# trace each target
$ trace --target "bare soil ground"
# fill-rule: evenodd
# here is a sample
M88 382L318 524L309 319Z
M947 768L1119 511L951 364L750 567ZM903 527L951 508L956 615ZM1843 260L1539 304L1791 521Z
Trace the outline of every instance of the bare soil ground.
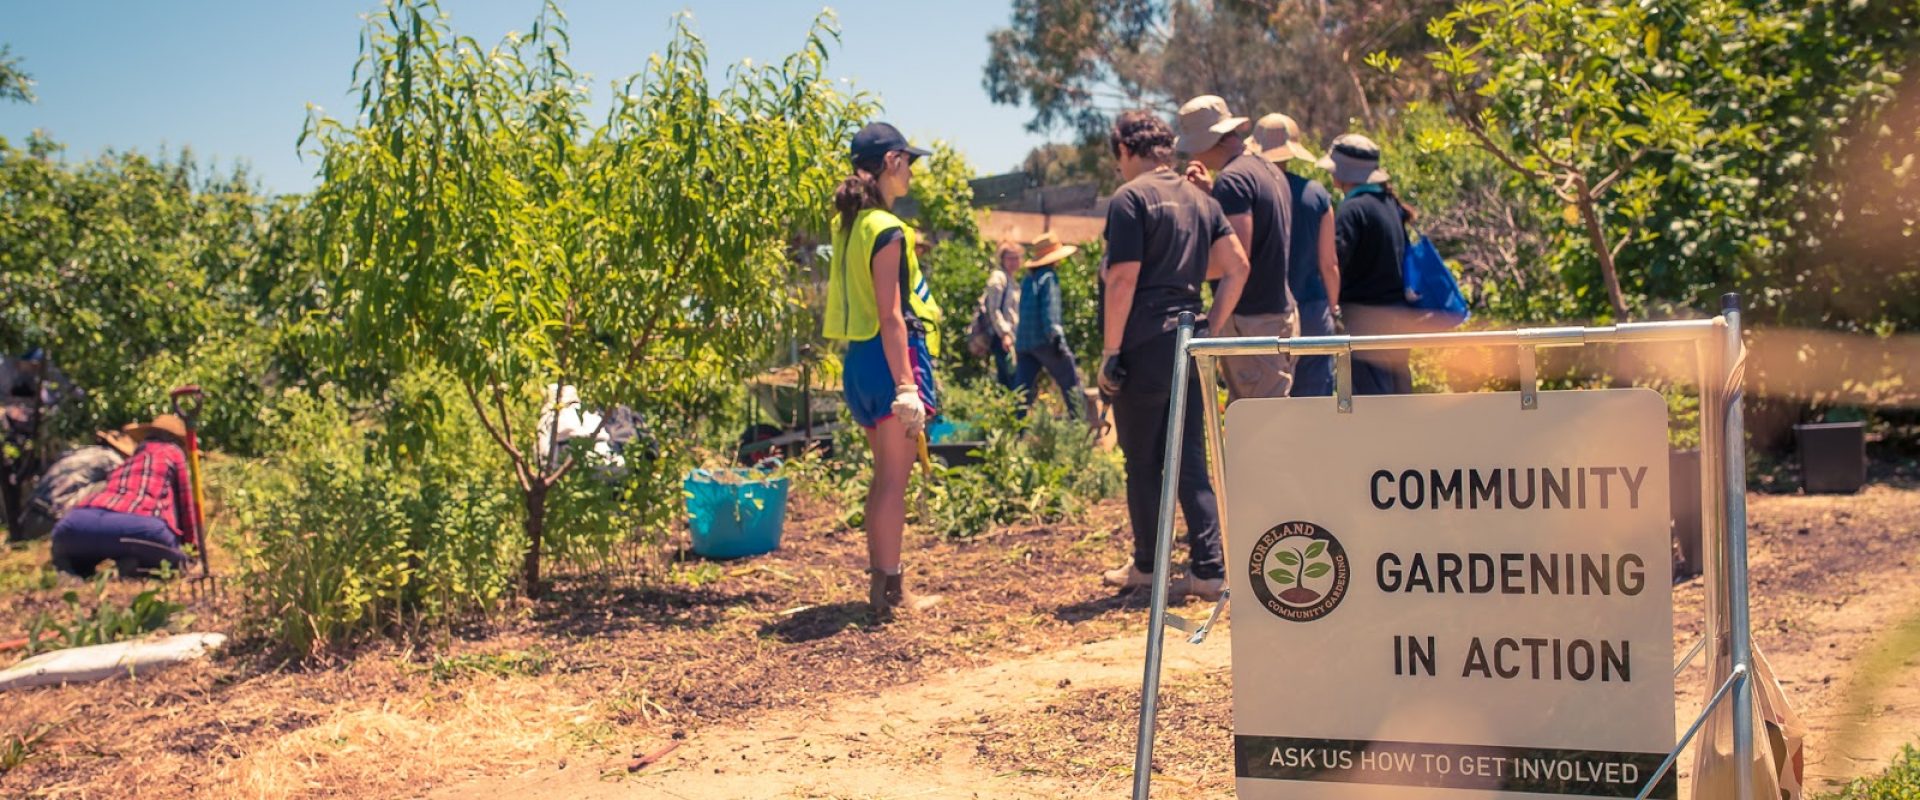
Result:
M24 763L0 775L0 797L258 797L1071 798L1118 795L1129 781L1143 641L1141 602L1100 588L1095 572L1124 558L1123 513L1109 502L1072 525L1010 528L968 543L913 541L913 565L948 602L922 618L876 627L865 620L862 540L825 509L801 504L781 552L741 563L653 563L631 577L562 580L553 596L482 626L437 634L418 648L374 647L325 665L292 666L245 646L218 660L137 681L0 695L0 751L12 738L30 742ZM1809 771L1821 781L1873 772L1920 730L1920 491L1880 484L1852 497L1753 496L1756 637L1810 729ZM1231 797L1228 628L1200 647L1171 642L1156 757L1159 784L1183 797ZM1689 646L1701 630L1701 586L1695 581L1676 588L1676 642ZM28 611L58 603L58 592L33 589L8 596L0 638L15 635ZM1700 705L1704 672L1698 665L1681 677L1681 711ZM204 626L224 619L218 604L199 607ZM629 773L636 756L664 751L655 763Z

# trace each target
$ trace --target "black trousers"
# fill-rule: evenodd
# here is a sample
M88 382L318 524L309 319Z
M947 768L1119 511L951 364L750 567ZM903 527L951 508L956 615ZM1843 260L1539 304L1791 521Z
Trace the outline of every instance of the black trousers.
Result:
M1162 476L1166 462L1166 440L1176 334L1169 331L1120 355L1128 375L1119 395L1111 399L1116 437L1124 455L1129 516L1134 535L1134 565L1142 571L1153 571ZM1186 521L1190 576L1208 581L1225 577L1217 504L1207 470L1203 403L1212 399L1203 394L1197 376L1190 370L1177 494Z

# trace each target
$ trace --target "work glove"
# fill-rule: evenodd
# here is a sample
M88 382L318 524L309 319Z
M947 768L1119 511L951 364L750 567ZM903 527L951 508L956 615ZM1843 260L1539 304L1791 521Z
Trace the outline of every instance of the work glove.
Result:
M924 430L927 416L927 410L921 398L916 383L907 383L898 386L896 396L891 407L892 413L904 423L910 435L919 433Z
M1099 388L1110 397L1117 396L1123 387L1127 374L1125 369L1120 362L1120 355L1116 353L1108 353L1103 359L1098 376Z

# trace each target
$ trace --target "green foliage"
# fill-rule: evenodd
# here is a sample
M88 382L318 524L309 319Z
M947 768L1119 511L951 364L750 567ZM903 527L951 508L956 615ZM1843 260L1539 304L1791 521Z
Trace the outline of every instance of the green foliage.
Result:
M247 626L303 657L392 626L441 623L457 613L491 610L515 585L521 508L514 502L503 456L467 416L431 412L448 385L410 376L396 384L396 401L423 411L384 428L354 421L338 397L291 395L277 403L276 427L286 447L278 454L247 462L231 462L210 477L218 500L251 535L239 553Z
M1795 219L1815 162L1846 147L1844 132L1893 96L1895 60L1909 54L1920 4L1703 0L1655 5L1618 0L1474 0L1427 26L1440 47L1428 57L1444 78L1449 109L1475 142L1535 188L1544 206L1561 208L1565 224L1551 229L1553 258L1583 311L1616 319L1653 311L1657 300L1704 308L1718 291L1747 284L1752 264L1777 258L1803 227Z
M535 451L541 384L571 384L597 405L625 403L655 420L699 401L718 383L736 381L800 315L788 240L799 229L823 230L829 192L844 172L843 142L871 110L865 98L841 96L825 73L827 50L838 34L825 17L807 34L801 51L775 64L732 66L722 86L709 81L706 48L683 18L672 40L640 74L620 82L603 125L586 121L590 91L568 63L566 21L551 4L529 30L488 49L452 30L435 2L394 3L370 21L356 75L361 111L352 124L315 115L302 138L316 148L324 181L312 201L326 223L317 233L313 255L331 265L330 339L319 343L331 363L365 393L414 365L450 374L478 424L491 435L525 501L526 589L536 593L548 496L580 460Z
M60 146L34 135L22 150L0 138L0 297L0 351L13 352L40 345L86 394L53 418L60 433L70 438L169 410L166 393L173 386L196 382L210 396L201 426L210 445L252 453L270 444L270 436L254 419L266 384L304 374L280 339L287 316L298 315L302 269L281 246L299 229L300 211L290 202L270 204L256 196L244 171L212 176L186 153L171 162L116 151L79 164L59 160Z
M1056 417L1043 406L1021 418L1019 397L987 379L968 384L941 384L946 416L970 424L984 443L976 452L981 464L939 470L931 488L926 517L916 521L952 538L970 538L1005 523L1047 524L1081 513L1088 503L1117 494L1123 482L1118 454L1098 448L1084 424ZM917 471L915 481L925 481L925 473Z
M36 98L33 89L35 82L31 75L22 69L20 58L11 54L11 47L0 43L0 101L10 101L30 103L35 102Z
M1920 797L1920 750L1909 744L1904 746L1892 764L1879 776L1857 778L1838 792L1820 795L1819 800L1912 800Z
M108 599L109 576L102 572L92 585L93 601L90 608L83 608L79 592L70 591L63 593L64 610L56 612L42 611L30 622L27 634L28 653L110 643L133 638L165 627L183 607L164 599L158 589L149 589L138 594L123 607Z
M953 237L969 244L979 239L978 225L972 205L973 196L970 181L974 176L974 170L962 154L949 143L943 140L934 142L929 148L933 155L923 160L924 168L917 167L910 183L909 196L917 208L916 223L923 233Z

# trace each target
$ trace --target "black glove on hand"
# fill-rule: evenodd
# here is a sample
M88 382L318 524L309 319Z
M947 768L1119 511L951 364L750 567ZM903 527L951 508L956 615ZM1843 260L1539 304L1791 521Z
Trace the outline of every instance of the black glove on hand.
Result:
M1118 396L1125 382L1127 374L1125 369L1120 363L1120 354L1110 354L1103 359L1098 376L1098 381L1100 389L1109 396Z

